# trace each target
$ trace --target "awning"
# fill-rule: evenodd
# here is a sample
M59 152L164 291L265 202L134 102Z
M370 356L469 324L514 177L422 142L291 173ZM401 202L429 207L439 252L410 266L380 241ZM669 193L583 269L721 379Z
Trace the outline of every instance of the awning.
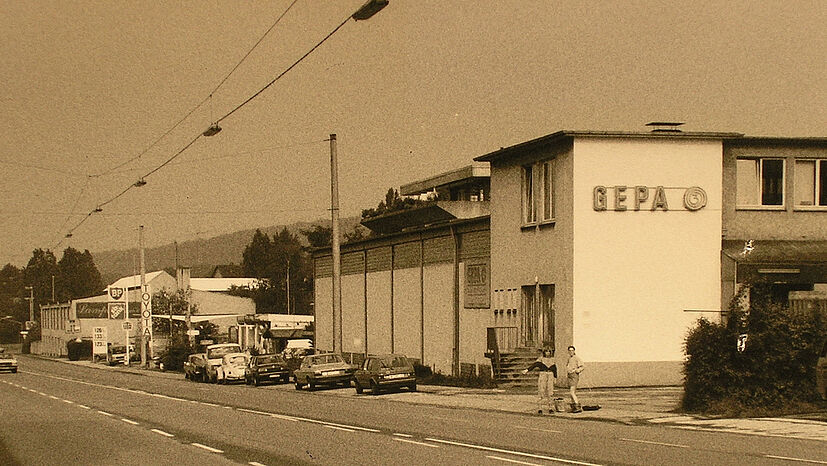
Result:
M312 337L313 333L304 329L284 328L272 328L264 333L263 337L268 338L301 338Z
M191 315L190 321L194 323L199 322L208 321L225 318L234 318L239 316L239 314L217 314L213 315ZM186 316L180 315L171 315L172 319L176 321L186 321ZM169 320L170 316L161 314L153 314L152 318L153 317L159 319Z
M798 284L827 283L827 241L741 240L725 240L722 245L723 254L737 263L737 281L741 283L752 282Z

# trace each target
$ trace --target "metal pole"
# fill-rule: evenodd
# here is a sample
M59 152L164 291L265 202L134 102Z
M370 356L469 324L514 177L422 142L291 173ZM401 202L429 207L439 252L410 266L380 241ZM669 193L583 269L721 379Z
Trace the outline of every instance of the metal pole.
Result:
M141 300L143 308L143 294L146 289L145 262L145 254L143 236L144 226L140 224L139 233L140 261L140 287L142 299ZM146 338L147 332L144 326L143 309L141 309L141 362L142 366L147 366L147 347L150 341Z
M338 171L337 164L337 155L336 134L330 134L330 141L331 185L331 206L332 228L333 292L333 350L342 352L342 337L341 285L340 262L339 225Z
M288 256L287 261L286 286L287 296L287 314L290 315L290 261Z
M29 321L34 321L34 309L33 304L34 300L33 293L33 287L25 287L30 291L29 304L29 311L30 309L29 317Z
M53 275L51 276L52 282L52 292L51 299L54 304L55 300L55 276Z

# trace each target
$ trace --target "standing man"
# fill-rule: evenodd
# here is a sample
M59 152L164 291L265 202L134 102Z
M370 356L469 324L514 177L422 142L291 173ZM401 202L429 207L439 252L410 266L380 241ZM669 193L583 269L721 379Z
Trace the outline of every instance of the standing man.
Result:
M539 369L538 384L538 414L543 414L542 408L545 403L549 415L554 413L552 408L551 399L554 393L554 381L557 376L557 367L555 363L553 349L549 348L544 348L541 355L533 364L523 371L524 374L534 369Z
M579 374L584 370L584 364L581 358L575 354L575 346L569 346L568 349L569 357L567 365L567 378L569 386L569 390L572 402L571 407L573 413L577 413L582 412L581 406L576 394L576 389L579 382Z

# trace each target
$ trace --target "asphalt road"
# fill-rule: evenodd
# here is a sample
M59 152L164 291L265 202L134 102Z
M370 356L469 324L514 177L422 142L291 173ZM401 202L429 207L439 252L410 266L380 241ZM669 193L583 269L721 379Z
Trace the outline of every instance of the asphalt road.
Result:
M183 379L101 370L23 356L19 374L0 374L0 464L55 464L69 462L82 464L364 464L585 464L827 464L827 452L822 441L745 436L726 433L683 430L658 426L632 426L609 423L404 403L404 397L417 397L418 393L389 397L354 394L354 389L296 391L292 384L258 387L239 385L220 386L190 382Z

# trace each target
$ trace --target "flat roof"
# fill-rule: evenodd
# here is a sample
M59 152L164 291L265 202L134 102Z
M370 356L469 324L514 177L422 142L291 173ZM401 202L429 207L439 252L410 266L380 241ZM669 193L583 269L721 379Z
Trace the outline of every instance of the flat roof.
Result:
M408 196L425 193L439 187L446 186L455 183L473 178L490 178L490 165L486 162L476 162L474 164L446 172L421 180L405 184L400 186L399 194Z
M557 132L531 140L497 150L474 158L473 161L480 161L489 162L503 159L525 151L564 140L576 137L613 138L691 139L725 139L740 138L745 136L741 133L727 132L717 132L647 131L636 132L622 131L592 131L562 130Z

